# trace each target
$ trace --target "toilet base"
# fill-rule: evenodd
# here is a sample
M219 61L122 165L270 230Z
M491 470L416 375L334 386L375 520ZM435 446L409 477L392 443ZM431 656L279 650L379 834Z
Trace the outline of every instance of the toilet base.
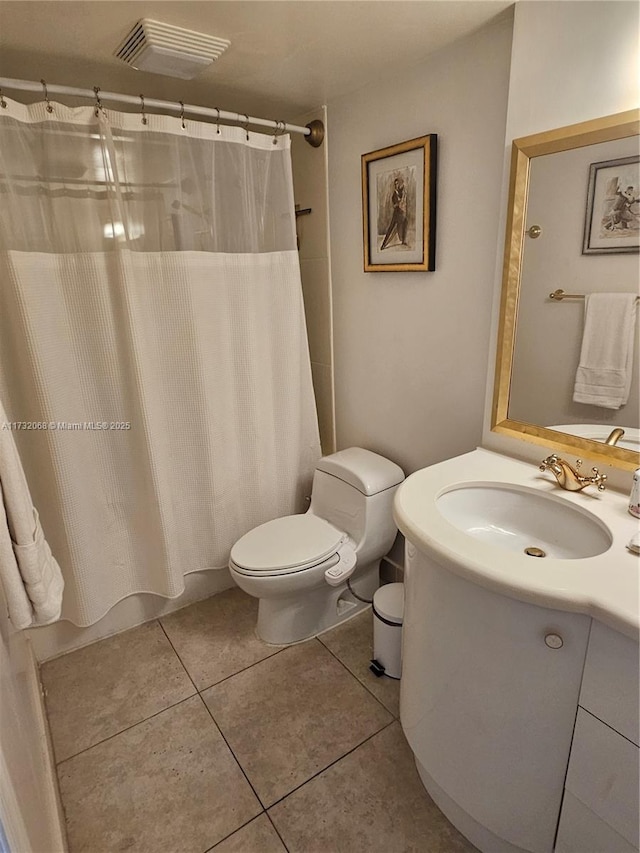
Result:
M327 584L286 597L259 599L258 618L256 630L257 636L266 643L277 645L287 645L311 638L345 621L370 605L367 601L359 601L349 590L346 582L337 587L331 587ZM371 600L379 584L379 560L365 569L358 571L355 577L351 577L351 587L360 597Z

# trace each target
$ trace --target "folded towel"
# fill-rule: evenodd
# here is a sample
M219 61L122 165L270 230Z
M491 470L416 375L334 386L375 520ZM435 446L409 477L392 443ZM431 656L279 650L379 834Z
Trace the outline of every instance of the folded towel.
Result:
M37 511L33 506L23 469L17 451L11 430L7 426L7 418L0 403L0 580L11 621L16 629L45 624L55 621L60 617L64 584L60 568L52 555L41 528Z
M585 296L585 315L582 345L579 364L576 374L573 401L617 410L627 402L631 385L635 320L636 314L636 295L632 293L596 293Z

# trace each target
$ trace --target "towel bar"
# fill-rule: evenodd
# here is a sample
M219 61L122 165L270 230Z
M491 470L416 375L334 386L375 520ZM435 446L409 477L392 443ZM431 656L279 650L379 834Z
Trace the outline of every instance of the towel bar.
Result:
M584 299L586 294L570 294L561 289L558 289L553 292L549 294L549 299L556 301L561 301L564 299ZM636 304L640 299L640 297L636 297Z

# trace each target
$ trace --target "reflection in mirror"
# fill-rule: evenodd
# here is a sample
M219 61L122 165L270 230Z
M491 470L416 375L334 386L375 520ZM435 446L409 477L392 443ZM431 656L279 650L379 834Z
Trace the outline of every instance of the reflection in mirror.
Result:
M570 424L550 425L550 429L572 435L634 451L640 453L640 430L636 428L615 428L611 429L600 424L592 424L586 423L578 424Z
M638 437L640 425L638 330L638 241L640 225L638 134L640 127L640 111L633 111L568 127L514 141L492 429L566 452L581 453L629 470L640 464ZM602 362L600 352L605 339L620 364ZM566 292L565 298L551 298L557 289ZM614 312L607 328L603 318ZM593 324L596 333L589 339L588 331ZM616 367L615 375L601 370ZM585 322L586 305L591 317ZM610 394L612 375L615 392Z

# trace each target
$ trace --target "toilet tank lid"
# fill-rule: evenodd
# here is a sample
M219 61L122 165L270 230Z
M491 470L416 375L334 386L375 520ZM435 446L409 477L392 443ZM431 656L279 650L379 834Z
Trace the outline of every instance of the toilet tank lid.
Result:
M355 488L365 495L370 496L376 494L399 484L404 480L404 473L400 467L386 458L365 449L356 447L352 447L321 458L316 465L316 469L332 475L342 480Z

